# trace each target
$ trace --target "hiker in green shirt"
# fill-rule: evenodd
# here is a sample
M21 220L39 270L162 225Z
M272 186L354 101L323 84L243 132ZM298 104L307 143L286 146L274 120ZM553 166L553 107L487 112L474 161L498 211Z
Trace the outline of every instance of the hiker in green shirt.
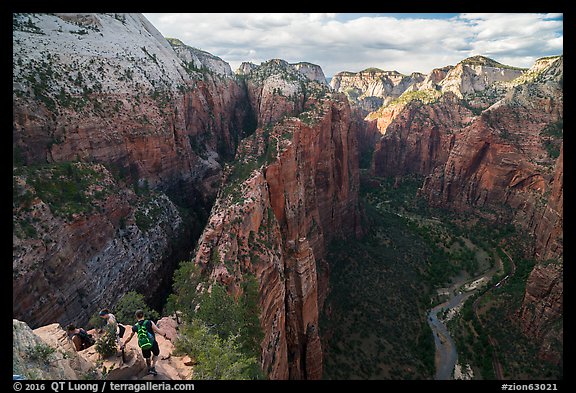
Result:
M155 333L162 335L166 338L166 333L159 329L153 321L144 319L144 311L138 310L136 313L137 322L132 327L132 332L126 341L122 344L121 349L125 347L136 333L138 336L138 344L142 351L143 356L146 360L148 368L148 374L157 375L155 367L160 351L156 338ZM152 362L150 358L153 353Z

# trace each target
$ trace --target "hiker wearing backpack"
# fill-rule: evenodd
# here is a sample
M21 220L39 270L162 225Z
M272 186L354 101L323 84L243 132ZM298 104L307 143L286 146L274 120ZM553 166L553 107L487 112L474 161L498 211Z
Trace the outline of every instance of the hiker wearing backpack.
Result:
M137 322L133 325L131 334L121 347L123 349L136 333L138 337L138 344L142 351L143 356L146 360L146 363L148 367L148 374L158 375L157 374L155 367L158 356L160 352L157 340L156 339L155 333L162 335L166 338L166 333L159 329L153 321L144 319L144 311L138 310L136 313ZM150 359L153 353L152 362Z
M67 325L67 329L69 337L74 345L77 352L85 349L90 347L95 343L95 339L82 328L76 328L73 324Z
M100 317L107 321L107 325L111 327L111 329L115 332L116 336L116 343L119 344L120 340L123 336L125 331L125 327L122 324L118 323L116 318L106 307L99 312Z

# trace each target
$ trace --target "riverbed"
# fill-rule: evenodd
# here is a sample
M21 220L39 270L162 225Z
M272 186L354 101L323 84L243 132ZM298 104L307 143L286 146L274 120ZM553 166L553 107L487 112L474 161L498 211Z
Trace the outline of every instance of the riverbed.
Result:
M444 311L459 310L467 299L486 283L488 283L492 277L502 266L501 260L497 257L497 263L491 269L479 276L466 280L459 281L451 286L449 290L449 299L431 309L428 314L427 319L429 325L433 333L436 351L435 358L436 371L435 380L448 380L453 379L453 375L454 369L458 361L457 349L454 341L450 335L446 326L438 317L438 313L444 313Z

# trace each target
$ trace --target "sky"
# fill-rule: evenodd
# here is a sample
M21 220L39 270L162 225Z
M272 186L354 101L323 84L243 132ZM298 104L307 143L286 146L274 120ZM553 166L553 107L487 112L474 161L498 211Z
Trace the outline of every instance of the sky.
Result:
M413 72L429 73L432 69L455 64L469 56L484 55L509 66L530 67L539 57L563 54L563 14L506 13L416 14L304 13L188 13L144 13L145 17L166 37L177 38L187 45L210 52L229 63L234 72L244 60L257 64L277 57L292 63L304 61L320 65L328 78L341 71L357 72L370 67L397 71L407 75Z

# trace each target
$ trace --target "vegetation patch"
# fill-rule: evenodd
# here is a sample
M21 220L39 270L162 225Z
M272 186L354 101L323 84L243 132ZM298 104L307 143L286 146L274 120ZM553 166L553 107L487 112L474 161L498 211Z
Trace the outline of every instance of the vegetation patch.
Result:
M97 339L95 344L95 348L98 353L103 358L107 358L117 353L116 332L111 324L104 327L104 333L101 337Z
M258 284L256 277L250 274L245 274L242 281L242 295L235 299L219 282L210 282L207 276L200 271L193 261L184 261L174 275L173 293L169 297L166 309L170 313L177 310L182 312L184 323L180 338L175 344L179 353L185 353L195 358L198 362L194 370L194 378L203 379L262 379L263 375L259 365L260 349L263 333L259 323ZM204 289L211 287L210 293Z
M68 162L18 167L14 169L14 175L25 179L26 183L31 187L28 191L17 185L15 188L13 206L18 207L25 207L29 205L33 197L38 197L48 205L53 214L66 218L71 218L73 214L87 214L93 212L98 201L102 201L111 191L110 186L106 183L105 174L97 170L89 164Z
M498 257L503 261L504 273L495 275L487 288L492 287L511 270L511 264L500 248L503 241L518 246L513 257L516 262L516 273L499 289L482 300L479 306L480 321L474 317L473 304L483 292L472 295L448 325L457 344L460 364L472 364L476 378L493 379L495 375L492 365L493 351L487 336L497 338L499 358L509 379L555 378L562 375L562 368L540 360L537 354L539 344L525 337L514 316L523 299L527 278L535 263L521 256L529 236L509 224L496 223L468 213L458 213L430 207L416 194L423 180L417 176L398 178L373 178L362 169L360 189L361 205L364 212L364 237L358 240L336 241L328 252L330 289L320 321L320 330L324 352L324 377L328 379L433 379L435 350L432 333L426 322L426 314L431 307L441 301L435 289L447 286L457 277L473 277L493 267Z
M26 353L29 359L33 361L38 361L43 363L47 363L50 361L51 355L57 351L52 347L46 344L41 343L27 349Z
M449 328L458 348L461 361L473 365L477 377L483 379L495 379L492 360L495 355L501 365L506 379L563 379L563 364L557 365L540 359L538 355L541 343L525 336L520 327L516 315L524 297L527 279L535 264L535 260L522 258L520 250L510 250L516 265L516 271L514 275L510 275L505 284L493 289L479 300L477 295L467 300L460 315L449 322ZM488 336L492 337L496 344L496 348L489 344ZM478 318L473 311L473 306L476 301L478 309ZM557 351L562 352L561 343L555 343ZM558 329L558 326L551 326L551 329ZM509 264L506 271L510 272ZM522 242L521 238L515 241ZM502 254L502 258L508 258Z

